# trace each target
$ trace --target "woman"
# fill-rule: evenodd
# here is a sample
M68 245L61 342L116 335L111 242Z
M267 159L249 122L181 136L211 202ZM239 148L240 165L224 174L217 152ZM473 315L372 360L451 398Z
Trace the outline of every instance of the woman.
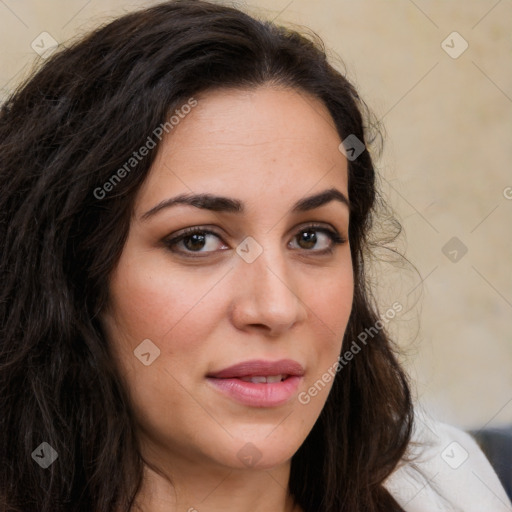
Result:
M363 120L364 106L352 85L328 64L320 42L252 18L235 9L200 1L177 1L124 16L56 54L3 105L0 121L0 222L3 245L1 264L1 490L4 511L246 511L301 512L433 510L441 502L441 510L507 510L507 501L492 470L469 437L438 425L433 426L472 455L466 467L483 473L492 492L481 492L464 507L457 496L459 485L468 493L471 483L458 478L448 487L435 480L431 463L446 446L430 445L414 416L408 384L385 330L385 317L374 307L364 273L376 201L375 174L368 146L373 136ZM420 504L412 492L422 476L425 490ZM388 311L400 311L398 301Z

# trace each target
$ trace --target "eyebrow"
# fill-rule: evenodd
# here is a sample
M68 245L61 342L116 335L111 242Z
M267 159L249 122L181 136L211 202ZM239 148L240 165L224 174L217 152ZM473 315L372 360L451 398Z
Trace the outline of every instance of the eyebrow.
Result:
M141 220L146 220L163 210L178 205L189 205L197 208L219 212L236 213L244 213L244 206L242 202L236 199L204 193L205 194L182 194L175 197L164 200L146 212L141 216ZM350 203L348 199L342 192L335 188L331 188L316 194L301 199L295 203L290 211L293 213L304 212L318 208L332 201L337 201L346 205L350 210Z

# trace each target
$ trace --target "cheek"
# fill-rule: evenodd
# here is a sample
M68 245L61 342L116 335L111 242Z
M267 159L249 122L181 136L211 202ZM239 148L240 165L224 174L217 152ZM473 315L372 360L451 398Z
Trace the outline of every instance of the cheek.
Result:
M139 257L137 265L121 260L110 282L110 308L105 318L108 336L112 343L120 371L124 378L132 403L140 424L151 430L156 437L160 430L169 433L168 425L175 425L175 430L186 429L178 418L201 418L204 413L190 397L188 390L192 389L204 366L204 353L205 343L214 325L219 322L221 307L218 301L211 301L209 292L218 280L210 277L168 270L166 266L156 260L144 262ZM159 350L158 356L147 366L133 353L144 340L150 340ZM154 349L149 345L150 352Z
M321 280L315 279L314 286L310 287L311 291L307 296L306 303L312 317L318 319L331 334L330 338L335 337L340 344L351 312L354 292L354 284L352 271L352 267L347 263L335 272L328 274Z
M222 281L211 269L207 273L198 268L187 271L170 268L169 262L155 256L144 258L139 257L136 262L121 259L110 283L111 305L106 320L107 332L121 372L124 376L135 406L140 409L140 417L159 417L163 411L180 411L189 408L190 396L184 390L193 388L204 375L208 356L212 353L207 349L208 341L218 325L222 323L223 304L219 292ZM136 355L143 353L141 346L149 347L151 363L146 366Z
M311 366L312 371L305 382L304 393L299 396L299 402L307 406L305 410L312 415L318 415L331 389L336 373L335 365L342 350L343 339L351 311L353 299L353 279L351 266L343 269L326 282L318 283L314 292L309 295L307 302L312 322L314 345L311 357L315 362Z
M138 343L147 338L152 339L164 349L168 339L184 338L192 341L194 332L200 327L197 322L197 311L201 310L201 318L206 321L209 315L214 313L208 311L208 291L215 283L215 276L209 276L200 272L178 272L156 258L148 258L145 264L140 260L135 264L121 262L111 281L111 311L117 325L122 327L124 337L128 338L130 344ZM194 316L196 322L192 322Z

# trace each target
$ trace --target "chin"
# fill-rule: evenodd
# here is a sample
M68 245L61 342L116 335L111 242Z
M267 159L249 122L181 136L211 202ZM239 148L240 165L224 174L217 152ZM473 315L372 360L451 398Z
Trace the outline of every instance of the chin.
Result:
M289 462L299 447L299 445L285 445L283 440L274 439L270 443L268 438L259 438L252 441L246 440L237 442L234 448L234 454L235 458L230 461L233 466L239 469L249 469L266 470L273 469Z

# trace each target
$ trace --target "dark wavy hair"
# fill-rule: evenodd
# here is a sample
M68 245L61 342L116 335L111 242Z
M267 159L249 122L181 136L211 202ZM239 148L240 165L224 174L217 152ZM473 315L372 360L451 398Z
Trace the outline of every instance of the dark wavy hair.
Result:
M308 35L256 19L235 8L202 1L178 0L158 5L122 16L66 47L57 51L3 102L0 115L0 502L2 512L104 512L133 510L136 493L141 488L144 465L134 427L134 415L98 316L108 301L109 276L119 258L127 236L135 195L150 171L158 146L100 201L93 192L112 177L174 109L194 95L218 88L254 88L265 83L316 96L329 110L342 140L351 134L372 145L368 109L351 83L327 61L324 45L313 31ZM396 359L395 346L382 328L351 363L338 372L319 419L292 459L289 491L305 512L397 511L402 510L382 484L404 456L410 439L413 416L408 381ZM370 151L366 151L349 163L348 189L351 205L349 234L355 284L353 307L344 338L344 347L380 319L365 273L365 261L371 254L370 233L380 200ZM57 450L58 460L46 469L39 468L31 454L44 441Z

